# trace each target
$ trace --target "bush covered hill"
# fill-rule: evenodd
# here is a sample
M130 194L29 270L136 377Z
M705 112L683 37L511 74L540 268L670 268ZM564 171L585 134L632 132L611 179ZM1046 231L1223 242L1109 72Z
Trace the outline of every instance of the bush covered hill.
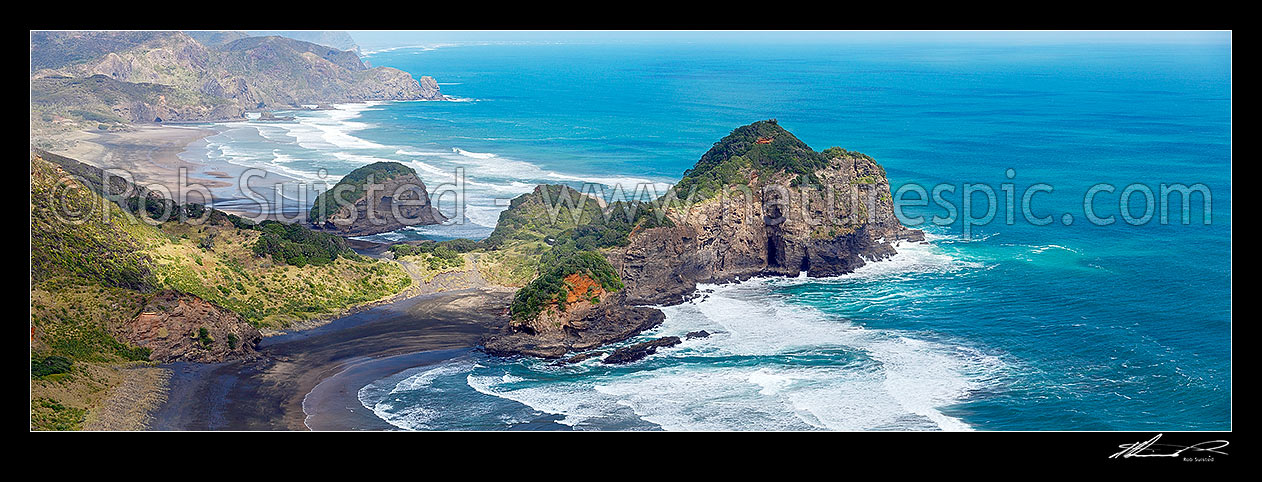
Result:
M365 195L367 185L370 180L375 183L381 183L400 176L409 175L416 176L415 170L399 162L387 161L381 161L357 168L341 178L334 186L318 195L314 201L308 215L308 220L314 224L320 224L339 210L343 205L352 204L357 200ZM335 192L338 197L334 198Z
M528 321L550 307L564 310L567 288L564 279L577 273L594 280L607 292L615 292L622 288L616 272L602 254L606 249L627 245L632 230L671 224L669 220L655 216L649 203L616 202L608 205L565 185L539 185L532 192L513 198L508 209L501 213L495 229L486 240L474 241L461 239L416 245L398 244L390 248L399 256L422 255L439 270L444 262L455 263L455 254L477 252L478 270L484 278L499 285L519 287L511 308L513 319Z
M555 200L575 197L575 190L561 186L541 186L532 193L515 199L486 243L484 259L505 258L515 281L528 280L515 294L510 310L513 320L483 341L484 350L496 356L573 357L556 362L562 365L601 354L587 350L628 339L663 322L665 313L649 305L673 305L690 299L699 283L730 282L757 276L834 276L850 272L870 261L895 255L894 242L923 240L923 233L903 227L894 214L884 170L866 155L834 147L818 153L778 125L774 119L739 127L713 145L670 191L652 201L631 204L642 209L627 217L607 216L620 210L560 203ZM606 364L625 359L616 354L603 359ZM725 190L742 193L729 203ZM854 200L863 195L870 203Z
M714 144L673 188L678 199L686 199L695 192L695 201L712 198L726 185L745 185L749 183L751 174L766 178L768 174L789 174L792 178L791 185L818 184L817 171L828 168L832 159L844 156L872 159L861 153L848 151L839 147L833 147L821 152L817 152L779 125L775 119L757 122L735 129L730 134Z
M148 361L149 351L123 342L120 334L158 293L168 290L191 294L234 313L257 327L282 327L298 321L334 314L350 307L396 294L411 284L411 278L395 264L356 256L341 238L271 221L260 224L199 205L174 206L171 202L136 195L113 203L101 198L104 193L119 198L127 192L122 179L103 181L99 170L73 160L33 151L30 162L32 428L41 429L80 429L109 387L120 382L119 365ZM165 212L177 213L173 219L159 224L151 216Z

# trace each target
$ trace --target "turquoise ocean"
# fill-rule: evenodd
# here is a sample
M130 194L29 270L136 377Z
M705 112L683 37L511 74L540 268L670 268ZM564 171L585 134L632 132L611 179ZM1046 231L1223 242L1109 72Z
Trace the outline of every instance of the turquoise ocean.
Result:
M366 53L370 63L435 77L454 102L389 102L338 106L337 110L292 112L297 122L225 124L182 155L216 170L264 169L277 181L331 183L358 166L383 159L407 163L436 191L455 185L454 169L463 168L463 224L412 229L371 237L378 241L487 236L508 200L542 183L668 187L716 141L738 126L771 117L818 151L834 145L871 155L886 168L892 186L952 184L944 197L960 207L963 183L990 184L1004 203L1003 183L1012 183L1018 201L1028 186L1044 182L1054 189L1034 196L1033 212L1055 222L1034 226L1017 210L1011 225L1002 214L964 235L962 223L915 225L929 233L929 244L900 244L897 255L837 278L757 279L738 284L700 287L704 298L664 309L667 321L641 338L714 331L631 365L610 367L593 360L562 368L537 360L500 360L473 352L439 364L411 369L363 387L358 396L365 407L400 429L933 430L1219 430L1231 429L1231 44L1224 42L1035 42L1018 44L953 42L500 43L405 47ZM1182 224L1179 197L1172 198L1170 223L1129 224L1121 215L1120 193L1136 182L1159 194L1161 184L1204 184L1212 194L1208 225L1200 197L1192 198L1190 224ZM1094 197L1093 211L1116 222L1096 226L1084 216L1083 194L1100 182L1116 187ZM1131 219L1144 217L1144 192L1135 190L1128 207ZM928 219L946 212L934 204L905 210ZM453 197L439 197L440 208L455 209Z

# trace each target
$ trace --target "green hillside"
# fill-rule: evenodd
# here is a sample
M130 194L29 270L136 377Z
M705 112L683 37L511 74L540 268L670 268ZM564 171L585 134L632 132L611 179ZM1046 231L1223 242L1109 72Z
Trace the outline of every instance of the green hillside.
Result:
M409 276L394 263L360 257L345 247L345 240L297 226L268 222L258 225L238 217L196 205L180 206L174 210L186 218L159 223L134 216L120 206L103 200L99 193L104 186L78 183L71 174L87 179L102 179L90 167L64 157L33 153L30 162L31 188L31 305L32 429L79 429L109 387L121 382L120 365L148 362L149 351L119 341L117 335L160 290L172 289L197 296L236 313L255 326L279 328L313 318L332 315L353 306L396 294L412 284ZM137 207L141 198L131 198L122 206Z

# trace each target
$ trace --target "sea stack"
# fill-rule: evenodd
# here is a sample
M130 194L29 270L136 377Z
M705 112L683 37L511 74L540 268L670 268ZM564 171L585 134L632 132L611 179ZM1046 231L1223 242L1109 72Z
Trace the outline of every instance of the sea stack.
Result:
M342 178L335 186L317 197L309 213L309 219L313 227L331 231L344 236L360 236L394 231L409 226L430 225L444 223L448 219L431 204L425 185L413 169L397 162L377 162L356 169Z

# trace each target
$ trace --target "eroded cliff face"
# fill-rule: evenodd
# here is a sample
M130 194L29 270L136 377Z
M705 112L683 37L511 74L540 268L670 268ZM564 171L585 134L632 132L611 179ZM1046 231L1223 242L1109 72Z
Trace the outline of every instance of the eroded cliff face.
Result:
M393 231L409 226L437 224L444 222L448 219L431 204L424 183L414 174L402 174L380 182L380 190L367 191L352 204L345 205L329 216L328 221L317 226L344 236L358 236L375 234Z
M737 187L727 194L669 214L677 226L648 229L632 233L629 246L606 253L625 283L625 302L632 304L676 304L685 300L698 283L728 282L768 275L826 277L848 273L869 262L895 255L894 243L923 241L923 232L903 227L894 215L888 180L879 165L865 157L840 156L829 159L829 168L815 171L819 184L791 186L793 176L773 175L763 179L751 172L749 185Z
M411 88L412 82L416 82L417 88L415 95L415 99L426 100L445 100L448 98L441 93L440 87L434 78L429 76L423 76L417 81L413 81L410 75L396 69L388 69L403 74L406 78L393 73L395 79L382 82L387 85L398 85L402 88Z
M262 337L259 331L232 312L190 294L183 294L173 291L164 291L155 296L145 307L142 312L123 328L122 338L137 345L151 349L150 360L163 362L186 361L212 363L235 359L247 359L259 356L256 347Z
M209 103L198 103L172 102L166 94L150 95L150 100L124 99L110 107L113 114L135 123L194 122L215 119L245 119L246 110L241 104L227 102Z
M554 359L572 352L580 352L621 341L658 325L665 319L665 315L658 309L640 306L630 306L623 303L616 297L610 297L595 305L589 305L584 309L564 312L560 317L549 320L557 328L538 331L532 328L533 324L511 324L484 340L483 349L489 354L496 356L530 356Z
M525 355L556 359L569 352L582 351L625 339L628 333L637 333L655 327L664 320L664 313L654 308L629 306L621 302L619 296L603 289L599 282L582 273L575 273L565 277L564 303L547 307L537 317L527 320L512 320L499 336L491 337L483 346L492 355Z
M815 153L771 120L739 128L709 151L679 185L702 187L704 194L690 202L665 200L670 226L643 228L640 224L629 233L626 245L607 249L603 253L620 277L623 290L604 296L599 304L580 311L552 313L547 322L565 329L542 330L529 326L511 326L489 338L485 346L491 354L560 357L569 352L587 350L604 343L625 340L660 323L664 317L660 311L644 305L675 305L689 300L699 283L719 283L743 280L756 276L837 276L895 254L898 242L923 242L923 232L903 227L895 216L889 183L882 168L870 157L836 148ZM691 194L676 189L677 196L686 200ZM578 360L589 358L590 353L571 357Z

